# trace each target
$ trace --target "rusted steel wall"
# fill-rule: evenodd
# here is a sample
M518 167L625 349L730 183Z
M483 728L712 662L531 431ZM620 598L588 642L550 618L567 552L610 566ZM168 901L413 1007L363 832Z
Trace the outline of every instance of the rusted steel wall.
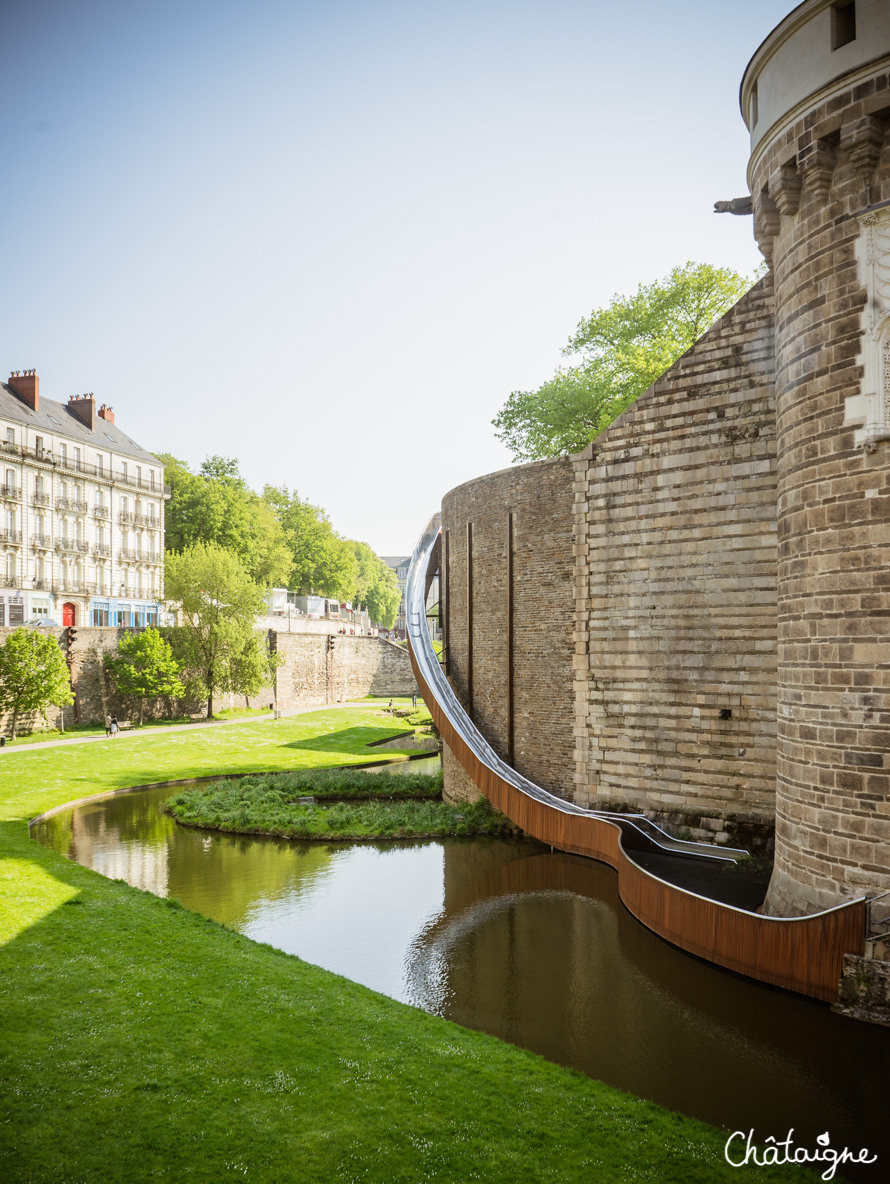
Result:
M606 819L567 813L523 794L482 763L452 725L420 673L412 651L412 661L419 687L445 742L491 803L530 835L558 849L603 861L617 870L621 900L634 917L657 934L690 953L747 976L829 1002L837 1001L844 955L862 953L865 928L865 901L858 901L818 916L783 920L752 914L700 897L657 879L632 862L623 851L620 828Z

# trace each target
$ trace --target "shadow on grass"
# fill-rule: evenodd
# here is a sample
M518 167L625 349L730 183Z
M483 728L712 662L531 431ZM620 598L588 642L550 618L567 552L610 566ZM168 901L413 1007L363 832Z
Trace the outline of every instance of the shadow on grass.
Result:
M287 742L282 747L298 750L343 752L353 754L360 758L364 755L377 755L370 749L373 744L391 739L404 733L404 727L395 727L386 729L354 727L335 732L328 732L318 736ZM388 734L381 735L382 730Z

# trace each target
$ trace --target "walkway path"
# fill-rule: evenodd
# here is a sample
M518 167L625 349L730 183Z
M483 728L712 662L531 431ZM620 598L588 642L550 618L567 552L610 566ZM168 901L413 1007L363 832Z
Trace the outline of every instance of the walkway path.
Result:
M156 734L167 734L179 731L194 731L200 729L275 720L274 712L266 712L261 714L224 720L215 720L184 724L136 728L118 733L116 737L109 737L103 734L40 742L23 745L8 745L0 749L0 755L11 752L26 752L62 746L126 740ZM334 703L323 703L279 711L282 718L295 716L318 711L351 708L380 708L380 702L360 700Z

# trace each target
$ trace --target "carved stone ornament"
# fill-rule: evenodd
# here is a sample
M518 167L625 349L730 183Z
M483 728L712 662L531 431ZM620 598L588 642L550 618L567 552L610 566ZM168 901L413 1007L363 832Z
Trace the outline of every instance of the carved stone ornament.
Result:
M863 332L859 361L863 368L862 392L845 400L845 426L857 426L854 442L869 451L875 448L880 440L890 439L890 202L868 210L859 216L861 232L856 248L861 278L867 291L867 301L863 314Z
M816 140L798 154L798 168L803 177L805 186L815 198L822 202L828 201L833 173L837 159L837 149L826 141Z
M769 195L781 215L794 215L798 210L801 196L802 180L795 166L786 165L776 170L769 179Z
M772 268L772 259L775 241L780 225L780 214L771 197L765 192L761 192L754 200L754 236L761 252L768 265Z

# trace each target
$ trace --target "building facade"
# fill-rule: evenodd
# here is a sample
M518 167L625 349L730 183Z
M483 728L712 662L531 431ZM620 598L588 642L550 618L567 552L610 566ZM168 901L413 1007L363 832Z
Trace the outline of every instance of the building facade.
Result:
M164 483L163 463L120 430L111 407L97 406L92 394L71 397L66 404L40 397L38 374L32 370L12 373L0 392L0 625L14 626L31 621L55 621L58 625L141 626L158 623L163 592L164 503L170 492Z
M410 556L381 556L383 562L395 572L397 579L401 598L396 619L392 630L398 638L405 639L407 635L406 620L406 594L408 570L411 560Z

